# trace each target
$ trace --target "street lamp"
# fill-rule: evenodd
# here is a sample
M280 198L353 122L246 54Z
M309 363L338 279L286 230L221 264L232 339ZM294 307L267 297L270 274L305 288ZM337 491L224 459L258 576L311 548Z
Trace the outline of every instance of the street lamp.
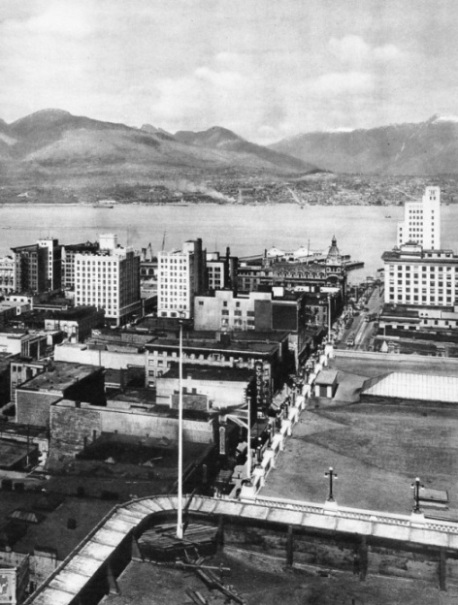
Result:
M180 329L179 334L179 379L178 424L178 497L177 520L177 529L176 533L179 540L183 539L183 399L182 376L183 370L182 366L183 360L183 319L179 319L179 325Z
M333 480L337 480L338 476L335 472L332 467L329 467L329 471L324 473L324 477L329 477L329 493L327 501L330 502L334 502L333 491Z
M418 514L421 513L420 502L420 488L425 487L421 484L419 476L413 481L415 482L411 484L411 486L414 491L414 500L415 504L414 507L413 512Z

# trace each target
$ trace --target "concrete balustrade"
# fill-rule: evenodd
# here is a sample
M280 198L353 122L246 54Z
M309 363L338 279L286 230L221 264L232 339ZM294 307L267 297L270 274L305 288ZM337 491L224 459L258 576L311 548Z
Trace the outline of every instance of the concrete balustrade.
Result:
M205 514L223 529L225 518L236 524L241 518L264 527L282 527L286 535L286 558L289 565L293 565L294 543L294 533L304 530L322 530L340 533L344 536L361 535L360 553L369 558L371 550L367 545L380 543L384 547L388 538L402 549L408 544L424 546L433 551L439 570L440 589L446 590L447 557L458 553L458 524L444 521L426 521L415 515L402 515L341 507L332 511L319 504L252 496L255 490L254 486L243 486L244 499L240 500L210 498L202 496L185 497L189 502L187 513ZM175 496L162 495L139 499L118 505L106 516L26 601L23 605L73 605L77 602L98 604L132 557L137 556L136 541L146 520L154 525L154 515L175 514L178 502ZM254 476L259 483L263 480L264 474L258 467ZM108 578L105 584L100 580L104 577Z

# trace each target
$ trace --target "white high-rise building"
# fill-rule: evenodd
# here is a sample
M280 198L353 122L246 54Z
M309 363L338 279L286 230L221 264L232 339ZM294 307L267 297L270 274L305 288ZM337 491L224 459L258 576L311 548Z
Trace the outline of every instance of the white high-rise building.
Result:
M194 295L203 293L205 286L205 254L202 250L202 240L184 242L182 250L174 250L170 252L159 252L158 257L158 317L174 318L179 317L186 319L192 318Z
M397 238L397 246L400 247L404 244L409 243L413 243L421 245L425 249L436 250L440 249L440 187L430 186L426 189L421 201L417 202L405 202L405 216L403 222L398 223Z
M112 234L104 234L99 237L100 247L98 251L75 254L75 305L91 305L104 310L106 319L111 323L118 326L126 323L135 314L140 313L141 307L139 276L140 257L132 249L123 247L118 244L116 236Z
M450 307L455 305L458 298L458 257L450 250L424 250L419 244L405 244L400 248L383 254L385 281L385 303L389 304L428 307Z

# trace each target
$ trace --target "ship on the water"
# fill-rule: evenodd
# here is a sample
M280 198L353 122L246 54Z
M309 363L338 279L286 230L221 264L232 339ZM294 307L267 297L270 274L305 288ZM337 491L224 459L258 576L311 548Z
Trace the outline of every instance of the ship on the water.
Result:
M114 203L110 200L99 200L92 205L93 208L104 209L113 209L114 207Z

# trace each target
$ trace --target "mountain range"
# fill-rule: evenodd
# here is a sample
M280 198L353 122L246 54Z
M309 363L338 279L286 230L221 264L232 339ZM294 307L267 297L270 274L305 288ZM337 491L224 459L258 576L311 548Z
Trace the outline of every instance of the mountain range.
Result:
M287 138L269 147L273 150L293 156L306 162L312 162L323 169L338 173L353 173L391 175L422 175L429 176L441 174L458 174L458 118L434 116L425 122L398 124L364 130L360 129L347 132L315 132L302 134Z
M28 181L39 184L102 186L118 183L149 183L161 178L185 178L190 180L218 178L229 179L257 177L267 179L290 179L316 172L352 173L388 175L419 175L458 174L458 119L434 116L425 122L399 124L347 132L314 132L293 136L267 147L251 143L228 129L216 126L202 132L180 131L173 134L147 123L140 128L78 116L59 109L48 109L34 113L9 124L0 119L0 178L3 183Z
M298 176L316 170L315 166L273 150L250 143L228 130L216 127L202 133L179 133L175 136L161 129L147 124L139 128L91 119L83 116L75 116L66 111L55 109L49 109L36 112L9 124L0 120L0 175L4 178L30 175L39 181L59 181L74 185L76 181L86 184L102 184L117 182L145 182L170 175L190 178L251 176L282 177Z

